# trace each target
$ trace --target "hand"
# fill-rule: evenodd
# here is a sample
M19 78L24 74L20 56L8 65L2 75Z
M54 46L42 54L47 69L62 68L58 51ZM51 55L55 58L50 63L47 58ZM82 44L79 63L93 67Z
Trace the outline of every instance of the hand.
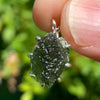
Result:
M33 18L37 26L41 29L45 31L51 31L52 18L53 19L57 22L58 27L59 26L61 26L61 29L62 35L67 41L70 44L72 49L73 49L81 54L96 60L99 61L100 61L100 1L98 0L36 0L34 5L33 8Z

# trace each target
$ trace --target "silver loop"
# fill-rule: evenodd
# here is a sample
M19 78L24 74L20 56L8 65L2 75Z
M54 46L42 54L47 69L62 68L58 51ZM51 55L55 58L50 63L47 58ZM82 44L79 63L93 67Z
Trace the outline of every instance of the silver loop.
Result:
M52 29L54 34L56 34L56 37L59 38L59 33L58 33L60 29L60 27L57 28L56 25L56 23L54 19L52 21Z

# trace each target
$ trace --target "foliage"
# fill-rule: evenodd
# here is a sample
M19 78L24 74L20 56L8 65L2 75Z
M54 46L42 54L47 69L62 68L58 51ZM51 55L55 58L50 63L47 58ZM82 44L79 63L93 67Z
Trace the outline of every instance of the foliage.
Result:
M42 31L37 28L34 23L32 19L32 8L34 0L9 0L11 1L5 0L0 0L0 51L0 99L3 100L7 100L5 99L12 100L62 100L70 100L100 100L100 63L85 57L78 54L74 51L70 49L70 62L73 66L70 68L66 68L66 69L62 74L61 76L62 80L61 82L56 82L54 86L52 88L48 89L42 88L40 84L33 79L34 78L29 77L30 67L30 60L27 56L28 52L32 52L33 48L36 43L35 37L38 35L42 37L46 33Z

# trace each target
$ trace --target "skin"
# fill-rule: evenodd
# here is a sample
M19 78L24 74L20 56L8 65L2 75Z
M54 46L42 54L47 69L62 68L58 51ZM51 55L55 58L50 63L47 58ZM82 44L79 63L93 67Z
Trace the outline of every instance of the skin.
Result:
M60 31L61 29L62 35L67 41L71 46L71 48L78 52L79 53L83 55L93 59L97 61L100 61L100 31L99 27L100 9L100 0L64 0L36 0L33 7L33 17L34 21L38 27L42 30L49 32L51 31L52 23L52 19L56 20L57 26L61 26ZM73 16L74 22L71 22L72 20L71 16ZM76 17L78 14L78 18L74 18L76 14ZM77 6L78 8L78 9L76 8ZM73 9L70 9L71 8Z

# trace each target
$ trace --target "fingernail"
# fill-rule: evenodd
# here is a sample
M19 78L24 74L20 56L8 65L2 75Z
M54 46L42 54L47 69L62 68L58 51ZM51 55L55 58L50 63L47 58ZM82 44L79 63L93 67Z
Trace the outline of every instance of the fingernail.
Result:
M69 6L66 7L66 8L68 11L66 15L68 16L68 24L70 32L71 33L74 40L77 45L82 46L88 47L89 46L93 46L100 47L100 1L98 0L72 0L71 2L70 0Z

